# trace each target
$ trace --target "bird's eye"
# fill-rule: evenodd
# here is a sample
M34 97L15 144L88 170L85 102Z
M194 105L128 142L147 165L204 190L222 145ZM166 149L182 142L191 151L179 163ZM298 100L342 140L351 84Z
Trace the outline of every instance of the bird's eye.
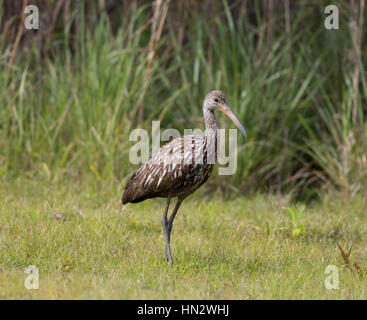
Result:
M220 101L216 98L213 100L216 102Z

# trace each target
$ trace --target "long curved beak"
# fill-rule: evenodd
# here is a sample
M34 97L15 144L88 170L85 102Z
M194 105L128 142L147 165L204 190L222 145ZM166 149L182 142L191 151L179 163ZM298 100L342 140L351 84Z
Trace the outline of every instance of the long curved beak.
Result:
M218 109L227 115L235 124L245 137L247 138L246 130L244 128L238 119L226 104L222 104Z

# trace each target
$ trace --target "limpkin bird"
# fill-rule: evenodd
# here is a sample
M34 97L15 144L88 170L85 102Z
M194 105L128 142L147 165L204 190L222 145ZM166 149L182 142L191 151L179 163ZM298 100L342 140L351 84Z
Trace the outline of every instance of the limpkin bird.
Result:
M205 121L206 136L189 135L177 138L166 144L157 151L134 173L124 189L122 200L123 204L130 203L137 203L150 198L159 197L167 198L166 206L163 215L162 222L166 244L165 257L172 265L172 257L170 245L170 238L173 221L181 204L185 198L194 192L206 182L212 172L217 156L218 135L217 133L218 127L216 118L214 114L214 110L219 110L223 112L233 121L243 134L247 138L246 132L243 126L227 105L224 93L221 91L215 90L206 95L203 104L203 113ZM177 202L170 217L167 216L169 208L170 202L173 197L177 197Z

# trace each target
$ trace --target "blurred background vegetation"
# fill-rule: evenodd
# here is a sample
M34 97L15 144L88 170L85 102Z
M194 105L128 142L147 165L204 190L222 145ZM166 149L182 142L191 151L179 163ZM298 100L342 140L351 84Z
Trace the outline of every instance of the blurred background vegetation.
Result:
M129 133L133 128L142 127L151 132L151 120L162 120L161 128L178 128L182 134L184 128L204 128L201 106L205 94L212 89L221 89L226 93L228 104L246 127L249 139L238 136L238 168L234 176L217 176L209 180L206 190L233 196L257 192L287 193L299 199L308 200L331 190L342 197L351 198L358 194L367 195L367 124L366 37L364 0L332 1L339 9L339 30L327 30L324 26L326 1L306 0L225 0L221 1L133 0L53 0L0 0L0 175L5 182L21 176L52 182L86 183L101 186L111 183L120 188L136 168L129 161ZM25 30L23 8L28 4L38 5L40 15L40 30ZM222 127L234 127L221 116L219 122Z

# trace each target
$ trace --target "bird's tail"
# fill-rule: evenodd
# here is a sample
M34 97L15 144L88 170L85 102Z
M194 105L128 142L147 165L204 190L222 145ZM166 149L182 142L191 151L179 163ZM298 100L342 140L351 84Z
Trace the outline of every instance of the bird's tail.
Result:
M128 183L125 188L123 193L122 200L122 204L126 204L130 202L132 203L136 203L144 200L140 191L141 191L141 188L139 188L134 178L134 176Z
M131 183L128 183L124 190L122 198L122 203L123 205L134 200L134 197L131 191L133 191L133 188L129 188L129 184Z

